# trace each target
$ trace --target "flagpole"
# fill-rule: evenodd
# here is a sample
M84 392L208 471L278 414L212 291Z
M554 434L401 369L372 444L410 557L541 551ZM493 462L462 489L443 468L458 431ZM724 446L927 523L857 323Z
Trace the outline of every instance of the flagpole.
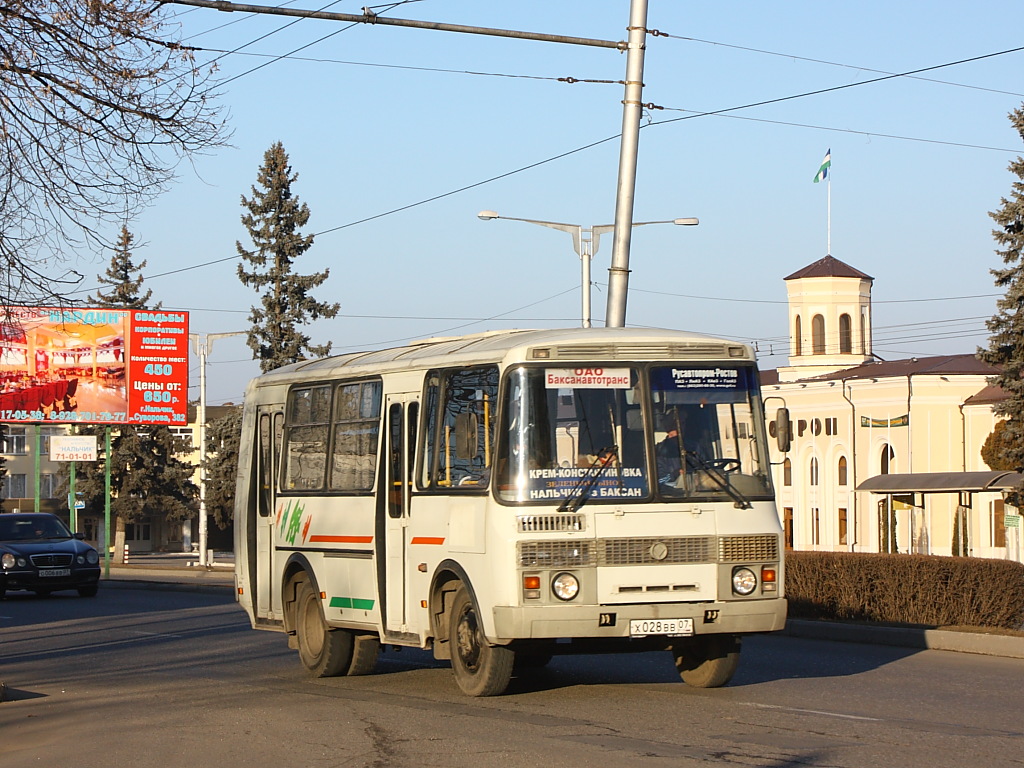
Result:
M831 255L831 176L828 171L831 165L831 150L829 148L819 169L813 180L816 183L824 179L827 183L827 255Z
M828 186L827 187L827 255L831 255L831 174L828 174L827 181Z

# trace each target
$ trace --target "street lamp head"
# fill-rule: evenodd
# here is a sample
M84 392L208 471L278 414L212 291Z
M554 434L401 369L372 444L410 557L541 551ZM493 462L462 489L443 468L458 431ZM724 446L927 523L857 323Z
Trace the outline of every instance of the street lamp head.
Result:
M687 218L680 218L674 219L672 223L676 225L681 225L694 226L699 224L698 218L694 217Z
M483 210L476 215L482 220L486 221L501 218L497 212L490 210Z

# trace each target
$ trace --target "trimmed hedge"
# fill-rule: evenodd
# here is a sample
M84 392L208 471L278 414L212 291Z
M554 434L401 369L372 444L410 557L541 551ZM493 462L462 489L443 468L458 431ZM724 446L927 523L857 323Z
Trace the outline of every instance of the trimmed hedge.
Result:
M785 564L785 589L789 604L789 615L794 618L902 623L932 626L963 626L996 627L1015 630L1024 629L1024 564L1010 561L974 558L834 552L806 552L788 551Z

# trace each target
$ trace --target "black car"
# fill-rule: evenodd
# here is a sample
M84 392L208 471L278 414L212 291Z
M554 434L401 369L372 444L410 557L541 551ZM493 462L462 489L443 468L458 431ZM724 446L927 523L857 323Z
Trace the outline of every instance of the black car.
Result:
M80 596L91 597L97 594L100 572L98 552L82 540L83 534L72 534L59 518L49 513L0 513L0 598L9 590L31 590L43 597L57 590L77 590Z

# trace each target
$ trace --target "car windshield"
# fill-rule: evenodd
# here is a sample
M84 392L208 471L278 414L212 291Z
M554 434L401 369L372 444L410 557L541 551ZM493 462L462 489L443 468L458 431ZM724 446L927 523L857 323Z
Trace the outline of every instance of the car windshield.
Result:
M0 541L26 541L48 539L65 539L71 536L68 530L58 518L40 517L27 517L0 515Z
M526 366L510 371L506 383L498 445L497 484L498 497L509 502L555 502L563 512L575 509L585 503L628 499L702 499L728 501L749 508L751 498L763 498L771 493L762 423L756 416L761 408L755 368L748 366L675 365L671 366L558 369Z

